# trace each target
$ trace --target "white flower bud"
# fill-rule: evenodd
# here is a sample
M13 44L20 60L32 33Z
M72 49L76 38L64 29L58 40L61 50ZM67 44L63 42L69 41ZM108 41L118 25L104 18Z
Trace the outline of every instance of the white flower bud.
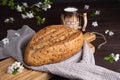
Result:
M28 7L28 5L25 1L23 4L22 2L23 6Z
M98 25L97 21L93 21L95 22L92 22L92 26L97 27L95 26L99 26Z
M37 6L39 8L42 4L42 2L38 2L40 3L36 3L35 6Z
M17 5L17 10L18 12L22 12L22 7L19 5Z
M20 66L17 71L21 73L23 71L24 67L22 66Z
M110 31L109 32L109 36L113 36L114 34L114 32Z
M9 74L13 74L12 73L14 70L15 69L11 66L9 66L7 71Z
M109 31L108 28L105 32L106 35Z
M16 20L12 17L10 17L9 20L14 21Z
M9 19L5 19L4 22L7 23L9 22Z
M89 8L89 5L85 5L84 8L86 10L90 9Z
M22 18L25 19L28 17L24 14L21 14Z
M120 57L120 54L117 54L114 56L119 57Z
M114 53L111 53L112 56L114 56Z
M41 9L45 10L43 11L47 11L47 8L46 7Z
M95 13L96 15L100 15L100 11L97 10Z
M48 5L49 10L51 7L51 5Z
M34 16L32 12L28 12L30 13L26 13L26 16L29 18L33 18Z
M115 57L114 60L117 61L119 60L119 57Z

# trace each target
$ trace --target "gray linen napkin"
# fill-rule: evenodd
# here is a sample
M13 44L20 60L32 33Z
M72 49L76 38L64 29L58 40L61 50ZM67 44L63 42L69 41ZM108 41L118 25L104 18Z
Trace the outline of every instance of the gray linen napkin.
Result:
M6 38L9 40L9 43L3 44L4 41L0 41L0 59L7 58L7 57L11 57L19 61L26 67L33 70L43 71L47 72L64 77L71 79L78 80L120 80L120 73L115 72L105 68L95 65L94 57L91 50L86 41L84 41L84 45L82 50L80 51L75 55L70 58L65 60L58 63L51 64L40 66L34 67L36 66L29 66L24 63L23 56L25 48L27 44L32 37L35 33L35 31L30 28L26 25L24 25L21 29L17 30L8 30L8 33ZM16 33L20 35L19 36L17 35L16 34Z

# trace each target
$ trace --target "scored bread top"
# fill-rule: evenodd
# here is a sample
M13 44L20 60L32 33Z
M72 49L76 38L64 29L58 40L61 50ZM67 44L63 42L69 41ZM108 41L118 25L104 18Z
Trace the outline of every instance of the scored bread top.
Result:
M73 29L69 27L67 27L63 25L51 25L53 26L49 26L44 28L36 33L30 41L27 46L25 51L24 60L26 64L34 66L38 66L42 65L47 64L58 62L62 60L66 59L70 57L76 53L82 48L83 42L83 36L82 32L81 32L78 30Z

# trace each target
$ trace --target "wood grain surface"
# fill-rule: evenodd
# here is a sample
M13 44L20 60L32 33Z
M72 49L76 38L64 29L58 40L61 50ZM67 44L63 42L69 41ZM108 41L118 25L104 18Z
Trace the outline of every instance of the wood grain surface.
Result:
M6 59L0 62L0 80L47 80L51 78L52 76L53 75L43 72L35 71L25 68L24 68L22 73L17 73L19 74L14 75L7 73L7 70L10 65L11 67L11 64L15 62L15 60L11 58L7 58L9 59Z

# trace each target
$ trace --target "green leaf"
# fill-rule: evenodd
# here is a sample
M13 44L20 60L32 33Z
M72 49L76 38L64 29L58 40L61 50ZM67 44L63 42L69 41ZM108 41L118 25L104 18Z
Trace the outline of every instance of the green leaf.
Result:
M45 20L46 19L42 19L41 24L44 24Z
M25 13L26 11L26 7L24 6L22 6L22 9Z
M92 17L96 16L95 11L92 11L90 15Z
M36 14L32 9L31 13L32 11L33 15L37 15Z
M104 56L104 60L109 62L112 63L114 62L114 56L111 54L109 55L105 57Z
M1 0L0 3L0 5L4 6L8 4L6 3L9 1L5 0Z
M108 61L110 58L111 57L105 57L104 60Z
M45 0L44 3L47 4L51 4L53 3L49 0Z
M40 16L36 16L38 26L39 25L44 24L45 20L46 19L42 19Z
M115 61L112 59L110 59L109 62L112 63Z
M14 0L10 0L8 3L8 8L9 6L12 10L15 9L15 5Z
M9 21L10 25L11 24L15 23L13 21Z
M41 10L39 8L35 8L37 12L40 12Z
M15 70L11 73L14 75L16 75L18 73L17 69L13 69Z
M35 6L35 4L33 4L29 7L33 9Z

